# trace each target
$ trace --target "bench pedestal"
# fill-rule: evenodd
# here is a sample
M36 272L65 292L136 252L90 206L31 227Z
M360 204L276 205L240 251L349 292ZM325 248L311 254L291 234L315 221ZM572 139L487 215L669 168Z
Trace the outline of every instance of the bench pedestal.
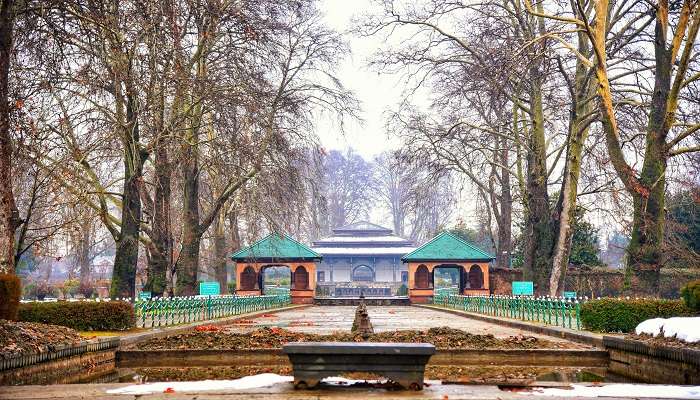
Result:
M434 345L421 343L417 344L408 343L328 342L317 343L311 342L304 343L289 343L283 347L284 352L288 355L293 367L294 383L296 389L315 388L323 378L335 376L350 372L366 372L382 376L395 382L405 388L419 390L423 388L425 366L435 351Z

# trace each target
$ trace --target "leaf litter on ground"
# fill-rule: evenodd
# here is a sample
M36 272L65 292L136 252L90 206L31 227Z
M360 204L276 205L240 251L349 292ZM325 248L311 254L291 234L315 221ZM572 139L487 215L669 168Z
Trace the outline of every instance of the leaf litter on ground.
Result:
M17 322L5 320L0 320L0 358L8 358L16 356L23 353L34 353L52 351L57 345L76 344L85 339L76 331L66 327L55 325L25 322Z
M431 343L438 348L447 349L524 349L549 348L580 348L578 344L561 341L552 341L524 335L497 338L490 334L482 335L447 327L437 327L424 330L403 330L375 333L364 338L360 335L347 332L338 332L324 335L296 332L277 327L263 327L250 332L240 333L226 330L216 331L191 332L147 340L136 345L138 350L192 349L270 349L281 348L286 342L328 342L332 341L357 342Z

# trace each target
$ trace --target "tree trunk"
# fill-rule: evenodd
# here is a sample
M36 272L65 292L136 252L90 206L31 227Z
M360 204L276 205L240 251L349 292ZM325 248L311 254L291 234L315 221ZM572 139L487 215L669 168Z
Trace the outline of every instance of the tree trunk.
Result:
M77 252L76 256L79 269L80 288L85 288L89 286L91 278L91 272L90 245L93 241L91 221L83 221L82 225L81 239L77 245Z
M595 86L591 81L591 77L586 66L578 59L574 80L574 90L575 96L572 100L565 169L559 203L557 207L556 236L556 241L553 253L549 296L558 296L560 291L563 287L569 262L573 232L573 223L577 209L578 181L580 176L583 148L589 132L587 118L593 110L593 103L589 100L595 93ZM590 53L588 38L585 34L579 33L579 52L586 55Z
M171 172L166 144L161 141L156 148L154 160L155 182L153 205L153 218L151 238L153 251L150 252L150 256L146 283L143 290L151 291L153 296L162 296L167 286L167 271L172 261L172 239L170 215L171 181Z
M665 212L664 208L665 192L665 176L668 155L666 147L666 139L675 116L667 114L671 89L671 80L674 58L672 47L667 47L668 14L668 2L661 2L659 7L666 10L657 10L655 38L655 53L656 65L654 91L652 97L646 137L646 146L643 166L640 175L638 193L632 193L634 209L632 236L628 248L628 260L627 267L633 270L638 279L639 291L653 295L658 295L659 287L660 269L664 262L662 246L663 242Z
M13 40L14 19L15 15L14 2L10 0L2 0L0 7L0 180L2 184L0 190L0 273L15 274L15 233L21 222L16 205L12 188L12 155L13 151L10 130L9 78L9 73Z
M501 188L500 201L500 208L498 226L498 237L496 261L497 266L504 268L509 268L512 251L512 195L510 185L510 172L507 167L509 164L507 142L503 139L499 161L501 166L500 177Z
M227 262L228 250L225 232L225 215L221 212L215 222L214 231L214 239L215 255L214 268L217 282L219 282L222 294L228 294L227 277Z
M530 105L532 126L528 141L529 147L527 154L527 211L525 231L525 240L523 274L524 280L532 280L536 286L536 292L540 294L548 293L551 254L554 243L554 238L547 186L547 175L544 118L542 101L541 84L537 71L531 71Z
M193 145L186 144L183 157L183 177L184 181L183 194L182 239L182 247L177 264L177 274L176 295L196 295L196 286L201 237L200 226L199 206L198 202L199 194L199 176L197 140L196 127L194 127L192 137L187 140L192 140Z
M45 271L44 279L48 285L52 275L53 265L55 259L52 257L48 263Z
M141 201L139 186L142 179L143 166L145 155L140 147L139 128L136 115L135 98L131 93L127 99L127 110L126 115L128 123L123 132L124 160L124 177L121 219L121 229L116 240L116 252L110 290L110 297L135 297L135 283L139 249L139 241L141 217Z
M229 211L228 217L230 233L230 251L233 253L241 249L241 242L240 233L238 225L238 214L236 210ZM237 275L236 270L237 266L234 264L233 276L233 280L237 279Z

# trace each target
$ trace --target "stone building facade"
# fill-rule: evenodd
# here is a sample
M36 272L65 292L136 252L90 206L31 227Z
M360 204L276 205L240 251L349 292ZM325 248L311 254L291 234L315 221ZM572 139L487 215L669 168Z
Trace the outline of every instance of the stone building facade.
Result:
M414 243L408 240L395 235L392 230L366 221L362 221L334 229L332 236L313 242L312 249L323 257L316 271L316 279L319 286L325 286L331 293L335 293L335 288L351 287L370 288L389 288L393 295L399 286L408 282L408 274L406 265L402 263L401 257L415 249Z

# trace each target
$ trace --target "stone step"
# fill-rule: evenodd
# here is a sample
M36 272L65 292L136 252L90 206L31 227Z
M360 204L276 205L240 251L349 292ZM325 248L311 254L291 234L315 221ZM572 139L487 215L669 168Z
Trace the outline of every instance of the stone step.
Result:
M392 296L394 297L366 297L362 299L358 297L314 297L314 305L329 306L358 306L362 301L369 306L410 306L410 301L408 297Z

